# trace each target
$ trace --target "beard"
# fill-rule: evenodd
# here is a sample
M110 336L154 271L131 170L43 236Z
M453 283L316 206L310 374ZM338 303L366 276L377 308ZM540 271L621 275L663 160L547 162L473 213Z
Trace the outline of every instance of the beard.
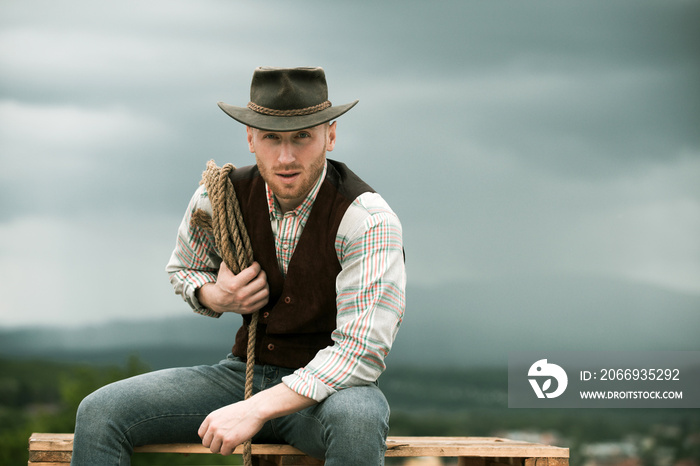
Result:
M326 161L326 146L325 144L319 156L315 157L309 165L305 167L298 163L268 167L256 156L257 165L261 175L272 191L279 203L291 203L296 204L295 208L302 203L304 199L312 189L321 175L324 169ZM299 178L290 184L284 182L276 174L280 172L299 172Z

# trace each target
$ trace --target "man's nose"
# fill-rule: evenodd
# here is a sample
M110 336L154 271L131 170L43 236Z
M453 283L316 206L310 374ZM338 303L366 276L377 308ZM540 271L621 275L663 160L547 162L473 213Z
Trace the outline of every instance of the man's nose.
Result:
M292 144L286 141L281 143L280 150L278 158L278 162L284 164L292 163L295 159Z

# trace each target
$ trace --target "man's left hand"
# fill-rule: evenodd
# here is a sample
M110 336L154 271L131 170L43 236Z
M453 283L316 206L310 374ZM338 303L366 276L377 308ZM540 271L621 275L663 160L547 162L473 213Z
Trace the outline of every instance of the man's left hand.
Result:
M219 453L223 455L231 455L236 447L254 436L262 427L265 421L257 413L249 399L223 407L209 414L198 430L198 434L202 439L202 444L214 453Z
M214 453L220 453L224 455L231 455L237 446L252 438L262 427L269 420L293 413L316 404L315 400L297 394L281 382L275 386L262 391L247 400L226 406L210 413L201 425L197 433L202 439L202 444Z

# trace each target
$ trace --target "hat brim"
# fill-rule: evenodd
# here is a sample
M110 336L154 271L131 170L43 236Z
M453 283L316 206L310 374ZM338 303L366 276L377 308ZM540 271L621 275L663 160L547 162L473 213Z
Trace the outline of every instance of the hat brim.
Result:
M262 130L269 131L295 131L316 126L333 120L344 114L357 104L358 100L348 104L337 106L332 106L318 112L307 115L289 117L273 116L258 113L246 107L239 107L226 104L218 101L218 105L224 112L237 121L245 125Z

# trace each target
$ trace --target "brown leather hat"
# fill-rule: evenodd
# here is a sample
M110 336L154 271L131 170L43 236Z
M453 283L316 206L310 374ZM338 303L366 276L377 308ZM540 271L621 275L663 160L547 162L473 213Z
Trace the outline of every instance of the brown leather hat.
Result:
M246 107L238 107L219 102L219 107L230 116L241 123L259 129L271 131L294 131L315 126L337 118L352 108L358 101L339 106L332 106L328 98L328 91L324 71L321 67L284 68L258 67L254 72L251 85L250 101Z

